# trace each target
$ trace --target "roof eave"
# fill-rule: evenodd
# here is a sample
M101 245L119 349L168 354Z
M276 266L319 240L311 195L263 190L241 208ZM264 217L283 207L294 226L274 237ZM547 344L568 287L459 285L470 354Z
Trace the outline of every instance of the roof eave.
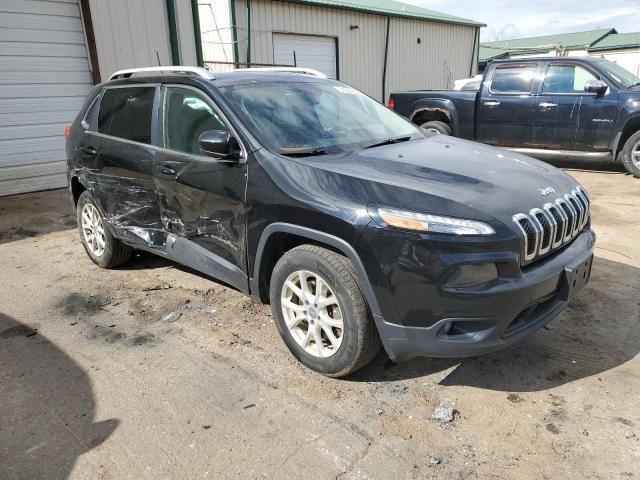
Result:
M390 12L373 8L360 7L355 5L351 6L343 5L321 5L314 2L303 0L278 0L284 2L324 8L329 8L341 10L353 11L370 14L415 20L419 20L450 24L466 26L481 27L486 27L487 24L470 20L462 19L458 20L424 16L407 14L404 15L399 12Z

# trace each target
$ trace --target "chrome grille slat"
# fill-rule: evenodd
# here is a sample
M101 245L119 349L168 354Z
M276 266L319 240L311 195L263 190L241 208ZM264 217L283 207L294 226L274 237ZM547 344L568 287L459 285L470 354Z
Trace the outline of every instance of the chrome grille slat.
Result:
M540 208L533 208L527 213L518 213L513 216L513 220L523 236L522 258L521 263L526 264L533 261L538 257L560 248L577 236L588 223L590 216L590 199L586 191L580 187L577 187L569 193L563 195L551 202L545 204Z

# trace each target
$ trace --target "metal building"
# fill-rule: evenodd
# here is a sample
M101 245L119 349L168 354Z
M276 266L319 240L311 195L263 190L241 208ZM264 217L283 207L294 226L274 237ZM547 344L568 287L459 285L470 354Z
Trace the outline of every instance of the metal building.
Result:
M294 65L315 68L330 76L350 84L383 102L393 90L451 87L455 79L468 77L476 73L479 29L484 24L389 0L198 0L205 62L213 70L248 65Z

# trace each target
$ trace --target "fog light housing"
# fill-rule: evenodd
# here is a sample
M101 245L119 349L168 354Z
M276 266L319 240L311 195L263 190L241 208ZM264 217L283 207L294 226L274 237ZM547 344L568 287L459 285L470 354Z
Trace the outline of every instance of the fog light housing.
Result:
M477 264L467 264L458 266L455 270L452 276L445 285L446 288L457 288L472 287L488 283L497 279L498 277L498 270L495 263L481 263Z

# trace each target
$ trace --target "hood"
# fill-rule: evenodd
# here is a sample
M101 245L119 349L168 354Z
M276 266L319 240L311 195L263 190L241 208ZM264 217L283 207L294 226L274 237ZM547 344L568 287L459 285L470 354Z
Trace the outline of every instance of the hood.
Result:
M481 219L491 217L510 225L514 214L542 206L571 191L577 184L571 177L553 166L526 156L502 149L443 135L436 135L428 138L341 154L306 158L295 160L312 167L366 181L370 186L367 190L369 202L422 212L455 215L474 215L470 218ZM550 186L555 191L548 194Z

